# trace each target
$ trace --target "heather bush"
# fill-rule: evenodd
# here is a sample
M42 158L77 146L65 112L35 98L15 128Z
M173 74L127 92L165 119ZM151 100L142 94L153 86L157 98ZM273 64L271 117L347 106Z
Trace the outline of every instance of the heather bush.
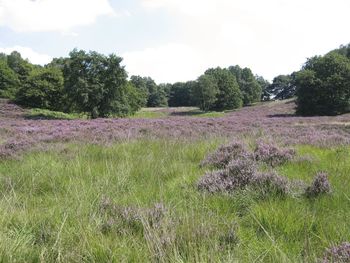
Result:
M230 192L236 189L242 188L249 184L252 180L255 174L257 169L256 165L252 160L246 159L240 159L232 161L227 165L225 169L207 173L199 180L198 185L198 189L207 191L211 193L220 192Z
M305 192L306 196L310 197L314 197L318 196L322 194L326 194L331 192L331 188L330 183L328 179L328 174L325 172L318 172L314 178L314 179L310 186L306 188Z
M212 171L207 173L201 178L200 179L197 185L198 189L203 191L203 190L208 192L210 193L223 192L228 192L232 191L235 187L233 178L229 177L226 170L220 170L216 171Z
M278 195L285 195L288 193L289 189L289 185L288 180L284 177L280 176L275 172L272 172L268 173L256 173L252 181L252 184L255 189L259 190L259 192L263 195L268 195L272 193L274 193Z
M331 247L326 250L323 260L323 263L349 263L350 261L350 244L349 242L345 242L341 244L340 245Z
M102 226L102 231L107 232L113 229L120 233L124 233L129 230L137 232L142 232L145 221L149 227L154 228L159 228L161 224L163 218L166 213L166 207L161 203L156 203L153 207L149 208L141 208L129 206L121 206L114 203L108 198L103 198L100 205L100 210L105 217Z
M233 141L227 145L223 145L218 148L214 153L210 154L201 162L201 166L205 166L208 165L213 166L217 168L224 168L230 161L243 157L249 158L250 157L245 145L240 141Z
M275 167L284 163L292 159L295 155L295 150L286 148L280 148L277 146L273 144L263 143L265 142L259 142L256 147L255 152L255 156L256 160L261 161L271 166L271 167Z

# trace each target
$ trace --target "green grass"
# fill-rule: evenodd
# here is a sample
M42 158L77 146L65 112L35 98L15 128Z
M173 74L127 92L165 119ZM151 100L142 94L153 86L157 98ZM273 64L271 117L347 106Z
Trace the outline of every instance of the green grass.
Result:
M329 173L333 191L331 195L310 200L303 197L267 198L260 200L254 193L242 191L232 195L205 195L196 190L196 181L206 171L197 165L207 153L213 150L223 141L219 140L203 141L136 140L116 144L109 147L76 144L55 145L47 152L34 152L26 154L21 160L0 160L0 188L1 192L0 207L0 262L7 262L87 262L235 262L313 262L322 255L325 247L350 239L350 190L349 186L350 164L349 148L323 149L306 146L297 148L300 155L311 154L316 161L289 163L277 169L281 174L290 178L298 178L310 182L316 171L324 170ZM161 201L168 211L161 227L152 229L144 220L138 225L126 225L122 228L113 228L109 231L103 231L108 215L101 211L101 201L106 197L111 198L116 205L148 208ZM229 235L230 231L236 232L238 242Z
M170 108L144 108L134 114L134 115L130 116L130 118L142 118L149 119L158 118L162 118L174 116L195 117L212 118L223 117L225 114L225 112L221 112L211 111L207 112L199 110L198 108L192 107L174 107Z
M166 111L167 108L144 108L132 115L128 118L145 119L164 118L172 116L206 117L209 118L223 117L225 113L223 112L203 112L196 108L192 107L182 107L178 108L170 108ZM54 111L43 109L39 109L35 108L29 110L25 117L29 119L58 119L63 120L84 119L88 118L87 114L81 113L82 114L76 113L66 113ZM118 118L118 116L110 116L113 117Z
M86 114L70 113L66 113L54 111L44 109L40 109L34 108L36 109L31 109L30 108L29 113L27 113L25 117L29 119L59 119L66 120L81 119L85 119L87 118Z
M168 115L168 113L159 111L149 111L141 110L137 112L133 115L129 117L131 118L146 119L160 118L167 117Z

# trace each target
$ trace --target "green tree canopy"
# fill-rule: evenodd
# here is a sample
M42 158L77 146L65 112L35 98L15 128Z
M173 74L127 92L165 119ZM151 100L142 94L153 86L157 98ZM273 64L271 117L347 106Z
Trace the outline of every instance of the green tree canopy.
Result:
M262 89L252 72L249 68L243 68L243 70L240 66L236 65L237 66L231 66L229 67L229 71L235 76L240 89L242 93L243 104L245 105L249 105L255 102L260 101L262 92Z
M215 103L217 99L217 95L219 92L218 85L217 87L217 82L213 76L206 74L204 74L198 78L197 85L194 86L193 93L194 99L197 106L202 110L207 111L215 106Z
M295 81L297 88L297 113L303 115L332 115L344 113L350 111L350 60L345 56L335 52L332 52L322 57L314 57L308 60L301 71L295 74Z
M198 84L194 81L190 81L186 82L179 82L172 84L170 88L169 101L169 106L175 107L184 106L192 106L194 105L192 92L193 93L194 86Z
M25 83L19 90L16 95L15 101L19 104L24 106L38 108L44 108L52 110L60 110L63 102L63 82L64 82L62 73L59 69L53 68L36 68L30 72Z
M122 59L114 54L107 56L94 52L87 52L75 49L70 53L69 62L64 65L65 89L67 95L70 101L70 107L77 111L88 112L92 118L101 117L105 117L112 113L121 117L130 113L130 107L127 102L128 95L127 92L127 73L120 64Z
M266 88L265 92L275 99L280 99L280 100L292 98L296 93L296 87L294 84L292 75L279 75L273 79L273 82Z
M16 51L14 51L9 55L7 57L7 63L10 68L17 74L19 81L20 79L21 84L24 84L31 71L35 66L31 64L26 60L25 60L22 58L20 53Z
M16 73L8 66L6 59L0 59L0 97L13 99L20 85L20 82L18 78Z
M163 107L168 105L167 94L165 87L161 86L162 85L157 85L153 79L149 77L133 76L131 78L131 82L141 93L145 99L145 103L146 102L143 106L152 107Z
M242 94L239 88L239 86L234 75L233 75L226 69L219 68L209 69L204 74L212 76L216 83L218 90L215 103L212 108L218 110L228 110L238 108L242 106Z

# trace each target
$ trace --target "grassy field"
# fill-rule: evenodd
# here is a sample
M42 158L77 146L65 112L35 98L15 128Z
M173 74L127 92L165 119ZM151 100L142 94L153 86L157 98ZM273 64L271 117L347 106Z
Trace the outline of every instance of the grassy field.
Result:
M143 108L141 109L133 115L128 117L134 119L151 119L171 117L172 116L201 117L205 118L206 117L211 118L222 117L226 114L223 112L206 112L202 111L195 107L168 107L170 108L165 107L163 108ZM69 113L58 112L49 110L41 109L29 109L25 115L26 118L35 120L36 119L59 120L89 119L86 114Z
M290 162L277 168L280 174L293 179L302 179L309 183L318 170L328 171L333 193L310 200L303 196L289 196L282 198L271 196L263 198L252 191L246 190L238 191L234 194L206 194L198 191L196 184L206 169L198 166L202 159L227 139L200 140L140 139L115 143L109 146L67 143L52 144L47 150L28 152L17 160L1 160L0 165L1 190L0 211L0 262L215 262L313 262L322 257L325 248L350 239L350 190L349 186L350 162L350 148L344 146L326 149L313 146L297 146L298 156L310 155L313 161Z
M204 117L202 118L209 117L207 118L223 117L225 114L225 112L218 112L212 111L206 112L202 111L195 107L171 107L167 108L143 108L130 118L161 118L175 116L197 117Z

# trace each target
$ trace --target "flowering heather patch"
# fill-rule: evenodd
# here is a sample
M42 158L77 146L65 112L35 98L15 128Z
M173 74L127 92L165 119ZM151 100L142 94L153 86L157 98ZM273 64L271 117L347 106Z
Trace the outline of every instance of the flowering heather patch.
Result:
M286 178L279 175L275 172L272 172L268 173L256 173L251 183L254 187L258 189L264 195L271 194L269 193L274 193L280 195L284 195L288 193L289 191L289 183L287 179Z
M309 187L307 187L305 192L308 197L314 197L318 196L322 194L330 193L331 192L331 188L330 183L328 179L328 174L325 172L318 172L315 177L312 183Z
M249 153L247 152L246 147L242 142L238 141L234 140L236 141L233 141L227 145L223 145L218 148L215 152L209 155L202 161L201 166L205 166L208 165L213 166L217 168L223 168L231 161L240 158L248 158Z
M280 148L277 146L273 144L269 144L261 142L259 142L255 150L255 156L256 160L261 161L273 167L280 165L290 160L294 157L295 153L296 152L292 149L284 148Z
M26 112L18 106L4 102L0 102L0 150L2 157L20 152L42 143L65 141L78 141L102 144L109 144L120 140L140 138L175 138L188 139L218 137L237 138L243 136L268 140L272 140L277 143L293 145L294 144L308 144L328 147L333 146L350 144L350 114L328 117L299 117L293 116L294 108L294 102L281 102L269 103L257 106L249 107L227 114L223 117L217 118L202 118L172 115L166 118L152 119L106 119L84 120L38 120L26 119ZM6 143L20 138L23 147L15 148L10 152Z
M226 170L217 170L219 171L214 171L206 173L203 177L201 177L197 185L199 190L206 191L210 193L223 192L228 192L232 191L235 187L233 178L228 177L227 172Z
M323 263L349 263L350 261L350 244L349 242L345 242L341 244L340 245L331 247L332 248L327 249L325 255L323 259Z
M120 206L114 203L108 198L103 198L100 205L100 210L102 214L106 215L106 220L102 227L103 232L108 232L111 228L116 227L118 231L124 232L126 229L139 230L143 228L143 220L146 220L148 225L152 228L159 228L161 224L163 218L167 211L166 207L161 203L156 203L153 207L149 208L141 208L126 206Z
M251 183L256 172L256 166L254 162L248 159L238 159L230 162L225 169L208 173L203 176L198 183L198 189L207 191L211 193L220 192L230 192L236 189L242 188Z

